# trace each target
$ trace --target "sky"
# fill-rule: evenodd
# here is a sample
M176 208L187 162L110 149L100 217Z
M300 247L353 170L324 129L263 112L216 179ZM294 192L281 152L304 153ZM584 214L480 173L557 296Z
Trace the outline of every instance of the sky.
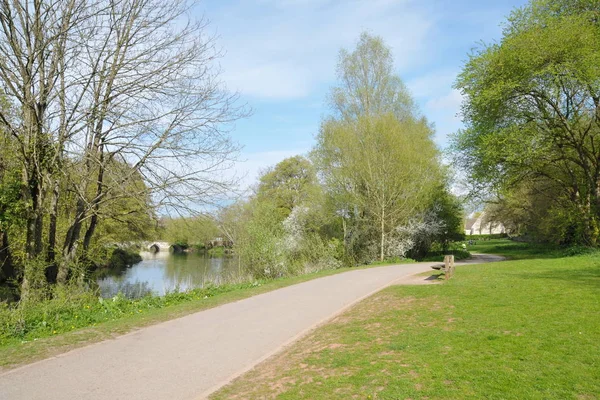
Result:
M239 0L203 0L194 12L210 21L208 32L216 35L217 45L223 49L223 56L219 61L223 81L227 88L240 93L240 103L245 103L253 109L251 117L237 121L231 133L233 140L243 146L234 172L242 179L242 186L252 185L261 171L290 156L306 154L314 145L321 119L330 112L326 99L329 90L336 82L335 72L340 48L353 50L362 31L381 37L392 50L396 72L406 84L419 105L421 111L436 128L435 141L442 150L448 145L449 135L461 128L460 112L461 94L451 87L472 50L484 43L490 43L501 38L501 25L512 9L526 4L523 0Z

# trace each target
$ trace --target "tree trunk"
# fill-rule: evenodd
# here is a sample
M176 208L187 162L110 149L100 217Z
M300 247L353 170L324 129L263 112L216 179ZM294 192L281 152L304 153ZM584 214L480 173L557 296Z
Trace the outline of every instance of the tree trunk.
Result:
M15 272L14 266L12 262L12 257L10 251L9 241L7 232L0 230L0 283L5 283L10 280L16 277Z
M382 207L381 222L381 240L380 257L380 261L384 261L385 245L385 208Z
M58 270L56 263L56 236L58 212L59 194L59 183L57 179L53 179L52 195L50 208L48 236L48 245L46 257L48 264L46 268L46 278L49 283L56 283Z
M25 200L29 202L29 207L27 208L25 254L27 262L33 262L38 258L42 251L43 247L42 239L43 219L43 206L42 187L41 183L37 177L37 171L28 171L24 167L24 181L26 184L23 192ZM25 268L21 285L21 299L26 300L29 296L29 291L32 284L36 285L40 282L32 282L30 275Z
M30 171L24 170L24 199L30 203L27 211L26 224L26 239L25 248L27 259L30 260L34 259L42 252L42 229L43 225L42 202L42 191L41 184L35 175L35 171Z
M63 284L67 281L70 265L75 258L77 250L77 243L79 239L83 220L85 215L85 204L83 199L79 198L77 201L75 218L72 224L69 228L67 232L63 246L63 256L58 268L57 279L57 283Z
M347 251L348 245L348 241L347 226L345 218L342 215L342 219L343 237L343 241L344 247Z
M98 174L97 189L95 197L93 201L93 214L90 221L90 224L85 234L83 244L83 249L86 253L88 251L92 238L98 223L98 218L99 206L103 193L103 181L104 175L103 156L101 152L100 161L100 166Z

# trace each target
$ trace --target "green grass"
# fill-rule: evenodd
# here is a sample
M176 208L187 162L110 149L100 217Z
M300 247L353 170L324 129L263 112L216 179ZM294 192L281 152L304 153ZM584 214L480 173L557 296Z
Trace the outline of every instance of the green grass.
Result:
M597 249L580 246L570 247L563 247L549 244L539 243L530 243L513 241L506 239L492 239L488 240L476 240L476 245L468 245L468 251L472 253L484 253L502 255L512 260L521 259L540 259L557 258L598 253Z
M89 294L76 296L66 293L51 301L36 304L27 308L14 310L8 309L6 304L0 303L0 370L7 369L65 352L71 349L117 336L139 328L175 318L291 285L318 278L348 271L353 268L342 268L334 270L327 270L305 275L251 283L226 285L196 290L185 293L175 293L165 296L151 296L136 300L129 300L122 297L101 300Z
M594 254L572 257L558 257L567 250L558 248L544 253L539 247L502 241L491 241L476 245L479 251L486 250L521 259L489 264L458 267L455 276L449 281L439 285L391 287L364 301L215 394L212 399L243 399L266 398L293 399L559 399L599 399L600 392L600 255Z
M392 258L387 258L382 261L378 260L373 261L368 264L368 266L383 266L392 265L405 264L418 262L414 260L409 258L391 257Z

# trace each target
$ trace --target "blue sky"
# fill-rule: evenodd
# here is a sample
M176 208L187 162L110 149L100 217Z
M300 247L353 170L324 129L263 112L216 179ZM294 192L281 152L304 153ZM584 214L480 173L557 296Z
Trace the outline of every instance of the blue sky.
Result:
M488 43L500 38L502 22L512 9L527 3L522 0L499 1L489 0L345 0L203 0L196 11L210 20L209 31L218 34L218 44L226 53L220 61L223 81L229 89L239 91L242 102L248 103L254 111L252 116L237 123L231 137L243 146L236 169L238 175L244 175L244 185L252 184L259 171L290 156L307 153L313 145L321 118L329 112L326 96L334 82L338 53L341 48L353 49L362 30L381 37L392 48L397 73L405 82L420 106L421 112L436 125L436 143L442 148L448 144L448 136L462 126L458 114L462 96L451 87L470 51L482 41Z

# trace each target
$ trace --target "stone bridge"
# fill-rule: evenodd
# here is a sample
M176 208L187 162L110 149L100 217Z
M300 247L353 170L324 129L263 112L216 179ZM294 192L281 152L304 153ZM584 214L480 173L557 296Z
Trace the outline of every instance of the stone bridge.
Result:
M146 242L145 246L149 252L154 253L163 252L165 251L180 252L183 250L180 246L166 242L159 241L156 241L152 242Z

